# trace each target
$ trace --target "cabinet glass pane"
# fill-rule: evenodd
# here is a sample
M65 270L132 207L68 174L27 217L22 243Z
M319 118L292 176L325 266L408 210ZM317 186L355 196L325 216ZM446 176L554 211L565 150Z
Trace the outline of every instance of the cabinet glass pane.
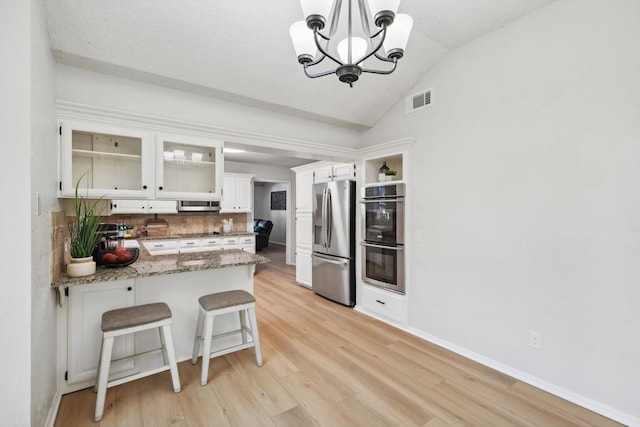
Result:
M165 141L163 145L163 177L164 191L179 192L215 193L216 163L216 148Z
M101 189L134 190L140 190L142 186L142 138L78 131L73 130L72 135L72 176L74 185L82 175L86 174L81 183L82 188Z

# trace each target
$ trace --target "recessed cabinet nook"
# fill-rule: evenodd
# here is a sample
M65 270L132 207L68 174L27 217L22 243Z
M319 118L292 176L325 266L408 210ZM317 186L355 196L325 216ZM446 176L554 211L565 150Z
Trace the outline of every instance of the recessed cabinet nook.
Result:
M357 305L365 312L381 319L390 320L395 323L402 324L406 323L406 301L410 292L409 280L406 280L407 285L406 294L402 295L391 291L368 284L362 281L362 273L360 272L361 295ZM363 160L362 164L363 184L365 186L385 185L387 183L400 181L405 182L404 178L407 168L407 159L404 153L392 153L388 155L381 155ZM388 168L397 172L391 179L380 176L380 169L384 163ZM405 226L405 233L409 230L409 226ZM409 242L408 237L405 235L405 242ZM363 262L361 257L358 262Z
M59 137L60 159L58 191L60 197L73 197L76 184L81 177L79 189L85 197L113 199L197 200L220 200L223 180L222 141L186 135L156 133L133 127L129 128L107 125L95 122L71 120L59 120ZM146 206L147 211L152 211L154 207Z

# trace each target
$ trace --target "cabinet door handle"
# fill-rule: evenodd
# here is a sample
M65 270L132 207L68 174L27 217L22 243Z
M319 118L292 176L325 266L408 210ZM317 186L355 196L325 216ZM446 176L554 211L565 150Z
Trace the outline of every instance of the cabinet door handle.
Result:
M161 191L164 189L162 188L164 187L160 186L157 188Z
M381 304L383 305L387 304L383 301L376 299L376 303L377 302Z
M130 285L127 289L127 291L132 291L132 287Z
M147 185L143 185L143 189L146 190L148 188Z

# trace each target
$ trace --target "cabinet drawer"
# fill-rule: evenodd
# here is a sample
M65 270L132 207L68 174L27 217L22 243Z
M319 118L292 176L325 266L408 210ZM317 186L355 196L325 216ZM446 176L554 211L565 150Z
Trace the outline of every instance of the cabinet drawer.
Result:
M184 253L199 252L201 247L201 240L199 239L181 239L179 243L179 251L180 253Z
M227 249L236 248L240 245L240 238L238 237L225 237L223 238L222 239L222 244L223 248Z
M201 240L201 250L204 251L211 251L220 250L222 247L222 239L220 238L205 238Z
M363 285L362 294L364 308L369 311L388 318L397 322L405 323L405 296L396 294L385 290L365 285Z
M151 255L173 254L177 254L179 250L178 244L178 240L151 240L147 241L142 242L144 246Z

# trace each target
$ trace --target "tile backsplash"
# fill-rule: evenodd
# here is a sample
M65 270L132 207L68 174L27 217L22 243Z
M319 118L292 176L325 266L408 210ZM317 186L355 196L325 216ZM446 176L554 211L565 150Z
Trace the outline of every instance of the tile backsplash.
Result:
M223 220L233 220L233 232L253 232L252 224L247 224L247 213L232 214L210 213L192 212L194 213L182 213L175 215L157 215L158 219L163 219L168 223L168 235L200 233L209 234L222 231ZM51 230L52 246L52 277L57 278L66 269L65 256L65 237L68 237L67 217L64 211L52 212ZM135 226L144 226L149 219L155 219L156 215L121 214L104 217L102 223L124 223Z

